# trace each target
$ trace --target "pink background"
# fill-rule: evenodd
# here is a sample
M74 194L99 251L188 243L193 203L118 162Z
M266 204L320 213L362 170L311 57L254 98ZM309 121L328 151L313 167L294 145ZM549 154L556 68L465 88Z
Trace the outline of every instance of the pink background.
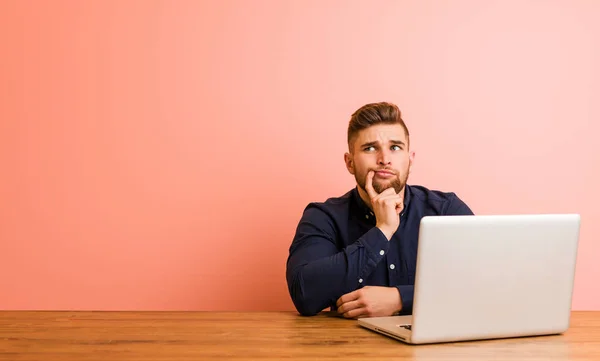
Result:
M457 193L478 214L578 212L583 216L573 309L600 311L599 214L600 157L596 142L600 133L600 1L367 1L33 1L0 1L0 309L97 309L292 310L284 275L288 248L305 204L341 195L355 184L343 165L347 122L351 113L364 103L384 100L398 103L413 136L411 144L417 155L410 182Z

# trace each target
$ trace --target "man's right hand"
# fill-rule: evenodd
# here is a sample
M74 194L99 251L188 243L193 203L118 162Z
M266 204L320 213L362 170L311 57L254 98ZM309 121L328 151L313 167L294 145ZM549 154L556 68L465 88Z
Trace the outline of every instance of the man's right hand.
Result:
M400 225L400 220L399 215L403 209L403 201L398 193L396 193L394 187L391 187L378 194L374 189L372 183L375 172L370 170L367 175L365 187L371 201L372 208L376 218L376 225L384 234L389 241Z

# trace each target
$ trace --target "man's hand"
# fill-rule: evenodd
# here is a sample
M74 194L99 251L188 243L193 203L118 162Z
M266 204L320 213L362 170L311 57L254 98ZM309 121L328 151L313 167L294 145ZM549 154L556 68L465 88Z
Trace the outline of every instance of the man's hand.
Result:
M394 187L390 187L379 194L374 190L372 183L374 173L373 171L369 171L366 178L365 189L370 198L372 207L376 218L376 225L384 234L389 241L400 225L400 220L399 215L403 208L403 201L398 193L396 193Z
M385 316L390 316L402 309L401 297L397 288L392 287L366 286L362 288L344 295L337 300L336 304L338 312L346 318L374 317Z

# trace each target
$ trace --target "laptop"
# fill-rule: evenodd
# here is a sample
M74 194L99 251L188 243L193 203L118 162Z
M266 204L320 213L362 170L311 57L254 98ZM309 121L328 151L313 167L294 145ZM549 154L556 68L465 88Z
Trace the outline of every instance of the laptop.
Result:
M419 344L561 334L569 328L580 224L580 214L536 214L528 215L425 216L420 223L412 316L400 316L358 318L358 325L410 344Z

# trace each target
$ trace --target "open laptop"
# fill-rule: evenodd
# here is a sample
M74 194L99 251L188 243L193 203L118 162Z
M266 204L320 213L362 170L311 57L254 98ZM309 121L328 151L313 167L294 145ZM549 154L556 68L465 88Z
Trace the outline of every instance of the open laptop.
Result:
M401 316L358 318L359 325L410 344L434 343L555 334L564 333L569 327L580 223L579 214L542 214L535 215L426 216L422 219L420 225L412 316Z

